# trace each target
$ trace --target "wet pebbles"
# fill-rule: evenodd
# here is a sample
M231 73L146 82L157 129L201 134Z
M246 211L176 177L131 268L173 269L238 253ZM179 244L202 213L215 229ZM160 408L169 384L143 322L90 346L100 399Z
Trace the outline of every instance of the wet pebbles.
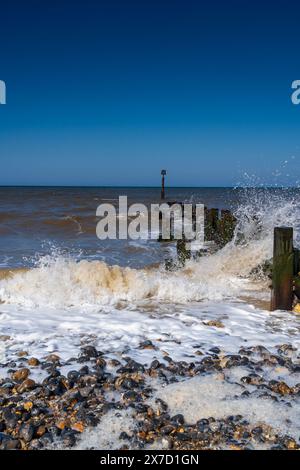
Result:
M272 353L262 346L243 348L236 355L223 355L219 347L212 348L206 353L198 351L193 362L176 361L166 354L162 361L155 358L156 347L150 341L146 340L140 344L139 349L153 350L153 359L150 365L141 364L129 356L113 360L91 345L86 345L79 351L78 358L65 364L57 354L52 354L43 359L28 357L25 351L8 365L7 377L0 379L0 449L40 449L60 447L73 448L85 430L98 425L110 410L130 410L135 423L132 432L121 432L119 438L119 448L127 449L162 448L179 450L190 449L251 449L260 447L270 449L299 449L299 437L280 434L264 423L250 423L241 415L233 415L222 419L208 418L199 420L193 424L187 424L183 414L171 415L168 404L154 397L155 387L165 385L214 372L225 373L238 367L248 371L239 381L244 388L241 397L251 395L272 400L298 399L300 395L300 383L290 386L281 380L269 380L264 368L282 367L291 374L299 372L299 361L292 345L281 345ZM43 372L43 379L39 380L31 378L38 371Z

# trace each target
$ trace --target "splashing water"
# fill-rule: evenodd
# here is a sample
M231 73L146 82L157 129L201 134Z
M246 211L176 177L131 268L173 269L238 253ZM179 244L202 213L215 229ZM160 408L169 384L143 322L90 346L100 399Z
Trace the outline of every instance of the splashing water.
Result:
M215 254L201 258L197 261L189 261L184 268L176 272L167 272L162 268L135 269L109 265L101 261L76 260L56 254L51 256L42 257L39 261L38 266L25 272L20 272L0 282L0 298L2 302L19 304L28 307L41 306L64 307L100 307L104 305L112 305L122 301L129 303L148 300L160 302L185 303L193 301L233 299L266 291L266 279L261 275L253 276L254 270L272 258L273 228L280 225L293 226L295 231L295 240L299 240L300 207L291 190L272 192L261 189L246 188L243 192L243 201L235 212L237 223L233 240Z

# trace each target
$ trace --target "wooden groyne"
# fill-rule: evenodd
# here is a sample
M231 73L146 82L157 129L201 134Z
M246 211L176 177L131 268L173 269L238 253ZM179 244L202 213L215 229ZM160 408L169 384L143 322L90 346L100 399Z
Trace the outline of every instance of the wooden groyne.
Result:
M204 237L205 241L214 242L218 248L220 248L228 243L233 237L236 224L236 219L230 210L226 209L210 208L204 207ZM173 226L171 229L170 238L163 239L162 234L162 226L160 226L160 232L159 241L169 241L174 239ZM184 215L183 212L184 203L176 201L166 202L170 207L175 204L176 204L182 207L182 216ZM192 212L192 222L194 228L197 220L195 220L196 214L196 205L193 205ZM160 213L160 220L162 223L162 213Z
M233 237L234 231L236 224L236 219L230 210L226 209L210 208L204 207L204 237L205 241L210 241L215 243L218 248L220 248L228 243ZM167 173L166 169L161 169L161 200L171 207L176 204L181 206L182 210L182 218L184 215L183 210L184 206L184 202L174 201L165 201L165 177ZM164 239L162 235L162 213L160 213L160 233L158 241L170 241L174 240L174 222L171 228L170 237ZM196 206L194 203L192 210L193 218L192 222L194 230L196 223L195 219L196 217ZM182 240L178 240L177 249L180 257L183 246ZM189 253L185 253L186 258L190 257ZM184 240L185 244L188 240Z
M189 242L194 241L188 239L184 232L184 203L176 201L168 201L167 203L170 207L176 204L182 207L182 233L181 238L176 240L177 261L175 262L171 259L166 259L165 264L167 269L175 269L184 265L186 261L192 258L197 258L203 254L203 251L206 251L208 246L214 250L219 249L226 245L233 237L236 224L236 219L230 210L213 208L209 209L204 206L204 242L208 245L192 252L189 248ZM158 241L163 242L171 242L175 241L174 234L174 221L171 216L170 236L164 239L162 227L163 221L163 216L160 211L160 233ZM192 219L191 222L194 231L196 228L196 205L194 204L192 208Z
M270 310L284 310L291 311L295 303L300 303L300 249L294 247L293 238L293 227L275 227L274 232L273 258L271 278L272 280L271 289L271 295ZM235 217L230 210L226 209L210 208L204 207L204 241L213 243L216 249L220 249L233 239L235 229L237 221ZM193 257L201 256L200 252L191 252L188 247L189 240L185 237L184 230L184 224L182 224L182 238L176 241L177 255L177 263L170 259L166 259L166 269L175 269L179 266L183 266L185 262ZM163 216L160 212L160 235L158 240L167 242L174 241L174 222L171 226L170 237L164 239L162 235L162 230ZM170 207L176 204L182 207L182 217L184 217L184 203L176 201L165 201ZM196 205L193 205L192 214L192 223L194 229L196 222ZM162 184L162 196L164 196L164 181Z

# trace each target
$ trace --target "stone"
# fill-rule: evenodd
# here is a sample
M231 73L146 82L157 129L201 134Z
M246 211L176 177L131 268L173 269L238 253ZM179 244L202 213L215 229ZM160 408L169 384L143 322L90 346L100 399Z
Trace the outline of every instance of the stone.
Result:
M183 425L185 420L184 421L184 416L182 414L178 414L176 415L171 418L171 422L176 424L177 425Z
M38 438L42 436L46 433L46 427L44 425L40 425L36 430L36 435Z
M40 362L37 358L33 357L31 358L29 358L27 362L29 366L33 366L35 367L39 365L40 363Z
M21 448L21 444L19 440L15 439L6 439L8 440L4 440L1 445L1 449L6 450L16 450Z
M123 399L126 401L141 401L141 397L137 392L130 390L123 394Z
M93 389L94 388L90 386L86 386L80 389L80 393L81 397L86 398L92 393Z
M86 356L88 358L96 358L98 357L98 353L95 347L90 345L88 346L84 346L86 347L81 348L82 354L82 356Z
M294 313L298 315L300 315L300 303L298 303L294 306L293 311Z
M18 357L24 357L28 355L28 352L26 351L19 351L17 354Z
M46 447L50 445L53 441L53 437L51 433L50 432L46 432L39 440L40 444L44 447Z
M103 368L107 367L106 366L106 362L104 358L100 357L98 357L95 362L96 366Z
M0 432L0 444L6 440L11 440L12 438L11 436L2 432Z
M21 382L28 378L29 373L30 375L30 370L27 368L22 368L12 373L12 379L17 382Z
M146 340L142 342L141 342L139 346L140 349L156 349L152 342L150 340Z
M209 326L219 328L223 328L225 327L223 323L221 321L217 320L208 320L210 321L202 322L207 326Z
M60 361L60 357L58 355L54 354L51 354L46 357L46 361L54 363L58 363Z
M160 367L161 367L161 366L160 362L156 359L154 360L153 360L150 366L151 369L156 369Z
M278 393L282 395L292 394L293 390L284 382L283 381L279 382L275 380L271 380L268 385L273 392Z
M72 430L82 433L84 430L84 426L82 422L77 422L73 424L72 425Z
M30 411L32 409L33 405L33 403L29 401L27 402L25 402L23 406L26 411Z
M63 442L63 444L67 447L71 447L75 445L76 441L76 440L74 432L70 431L69 431L65 433L64 434L62 438Z
M166 425L160 428L160 430L161 434L166 435L168 435L175 431L175 426L170 425Z
M35 381L31 379L27 379L23 381L17 388L18 393L22 393L34 389L36 385Z
M9 410L5 410L7 411L3 413L3 416L5 423L7 429L13 429L16 427L17 423L17 418L15 414L11 413L11 411Z
M0 341L7 341L11 339L12 338L8 335L0 335Z
M72 371L69 371L67 375L67 379L71 382L76 382L78 379L80 375L80 373L79 372L75 370L70 370Z
M298 446L295 440L292 438L291 438L288 437L283 440L283 444L286 448L290 450L294 450L298 449Z
M32 439L34 435L35 429L33 425L29 423L24 423L26 424L22 424L19 431L19 437L26 442L30 442Z
M123 431L119 436L119 439L122 440L129 440L130 438L130 437L127 433Z

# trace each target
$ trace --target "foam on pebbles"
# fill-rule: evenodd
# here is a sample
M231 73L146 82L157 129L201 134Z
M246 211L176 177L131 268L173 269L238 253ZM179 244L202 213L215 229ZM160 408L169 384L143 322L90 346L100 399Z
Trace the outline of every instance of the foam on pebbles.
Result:
M300 399L300 377L298 351L289 343L279 345L271 351L260 345L243 347L235 354L226 354L217 345L194 356L194 361L178 361L166 353L160 361L155 356L151 340L146 339L138 346L152 352L152 360L148 363L141 363L127 354L105 354L92 344L83 344L76 356L65 361L57 354L47 355L35 362L25 354L18 355L6 365L7 375L0 380L0 449L35 449L58 448L103 449L244 449L261 448L299 449Z

